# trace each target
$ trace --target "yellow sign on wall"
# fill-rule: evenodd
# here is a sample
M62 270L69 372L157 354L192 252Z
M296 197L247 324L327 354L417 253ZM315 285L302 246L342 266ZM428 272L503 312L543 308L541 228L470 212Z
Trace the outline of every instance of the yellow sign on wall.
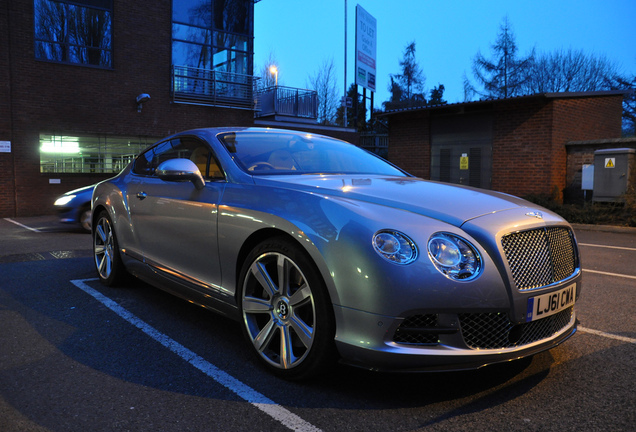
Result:
M615 158L605 158L605 168L615 168Z
M460 158L460 170L468 170L469 168L469 159L468 155L464 153Z

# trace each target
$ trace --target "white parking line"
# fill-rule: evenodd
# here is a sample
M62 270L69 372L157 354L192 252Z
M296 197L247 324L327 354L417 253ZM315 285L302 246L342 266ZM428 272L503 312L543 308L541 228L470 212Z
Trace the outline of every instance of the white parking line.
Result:
M4 220L19 226L26 229L30 230L34 232L41 232L40 230L24 225L9 218L4 218Z
M624 247L613 246L603 245L592 244L582 243L578 243L579 246L595 247L602 248L616 249L621 250L636 251L636 248Z
M626 337L609 333L604 332L579 326L578 330L583 332L592 334L603 337L617 340L629 343L636 344L636 339Z
M318 432L321 430L271 400L215 366L184 346L175 341L146 323L122 307L117 303L89 286L86 282L98 280L94 279L75 280L71 281L74 285L93 297L119 316L137 328L196 368L268 415L293 431L306 432Z
M612 273L593 270L585 269L582 271L586 272L605 275L608 276L621 277L623 278L636 279L636 276Z

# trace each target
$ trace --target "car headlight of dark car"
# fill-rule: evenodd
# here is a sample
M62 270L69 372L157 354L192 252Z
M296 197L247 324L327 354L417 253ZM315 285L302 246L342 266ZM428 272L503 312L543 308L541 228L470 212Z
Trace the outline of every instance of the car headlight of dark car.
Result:
M476 248L467 240L453 234L448 233L438 232L431 236L428 243L428 250L430 259L438 270L446 276L454 280L461 280L466 281L476 278L480 274L482 267L482 260L480 255Z
M389 230L381 230L374 234L373 239L373 244L374 248L379 255L389 261L398 264L408 264L412 262L417 258L418 252L415 243L406 235L397 231Z
M64 195L60 197L54 202L55 207L56 206L64 206L66 205L76 197L76 195Z

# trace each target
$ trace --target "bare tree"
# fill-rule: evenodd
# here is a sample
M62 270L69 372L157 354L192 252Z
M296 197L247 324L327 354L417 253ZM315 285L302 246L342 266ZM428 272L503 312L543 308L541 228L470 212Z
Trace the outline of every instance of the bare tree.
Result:
M336 111L339 105L338 98L337 72L335 67L333 58L324 60L315 74L309 76L307 86L317 92L318 102L318 109L317 113L319 123L324 124L333 124L336 116Z
M525 82L528 78L528 71L534 60L534 50L525 57L518 57L515 37L507 17L505 17L500 27L500 31L496 41L492 46L493 60L486 59L479 51L473 61L473 72L478 84L484 87L481 91L475 88L469 81L465 80L464 86L466 95L473 93L489 98L508 98L523 94Z
M528 78L524 84L526 94L550 92L574 92L608 90L614 88L619 74L617 66L605 57L591 54L587 54L580 50L569 49L566 51L558 50L538 56L528 72Z

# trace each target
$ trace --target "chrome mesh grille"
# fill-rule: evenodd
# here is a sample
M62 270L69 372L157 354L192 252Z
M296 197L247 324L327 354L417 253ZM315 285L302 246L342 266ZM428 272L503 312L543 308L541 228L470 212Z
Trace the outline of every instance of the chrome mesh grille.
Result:
M397 343L415 345L423 345L438 344L439 335L433 331L436 329L438 316L435 314L422 314L420 315L414 315L407 318L402 322L395 332L393 340Z
M475 313L459 314L462 335L467 346L476 349L496 349L516 347L535 342L552 336L560 331L570 323L573 313L573 306L554 315L535 321L516 325L510 322L505 313Z
M524 290L542 287L562 280L573 274L576 269L576 253L574 239L569 228L553 227L519 232L507 235L502 238L502 246L515 282L517 289Z

